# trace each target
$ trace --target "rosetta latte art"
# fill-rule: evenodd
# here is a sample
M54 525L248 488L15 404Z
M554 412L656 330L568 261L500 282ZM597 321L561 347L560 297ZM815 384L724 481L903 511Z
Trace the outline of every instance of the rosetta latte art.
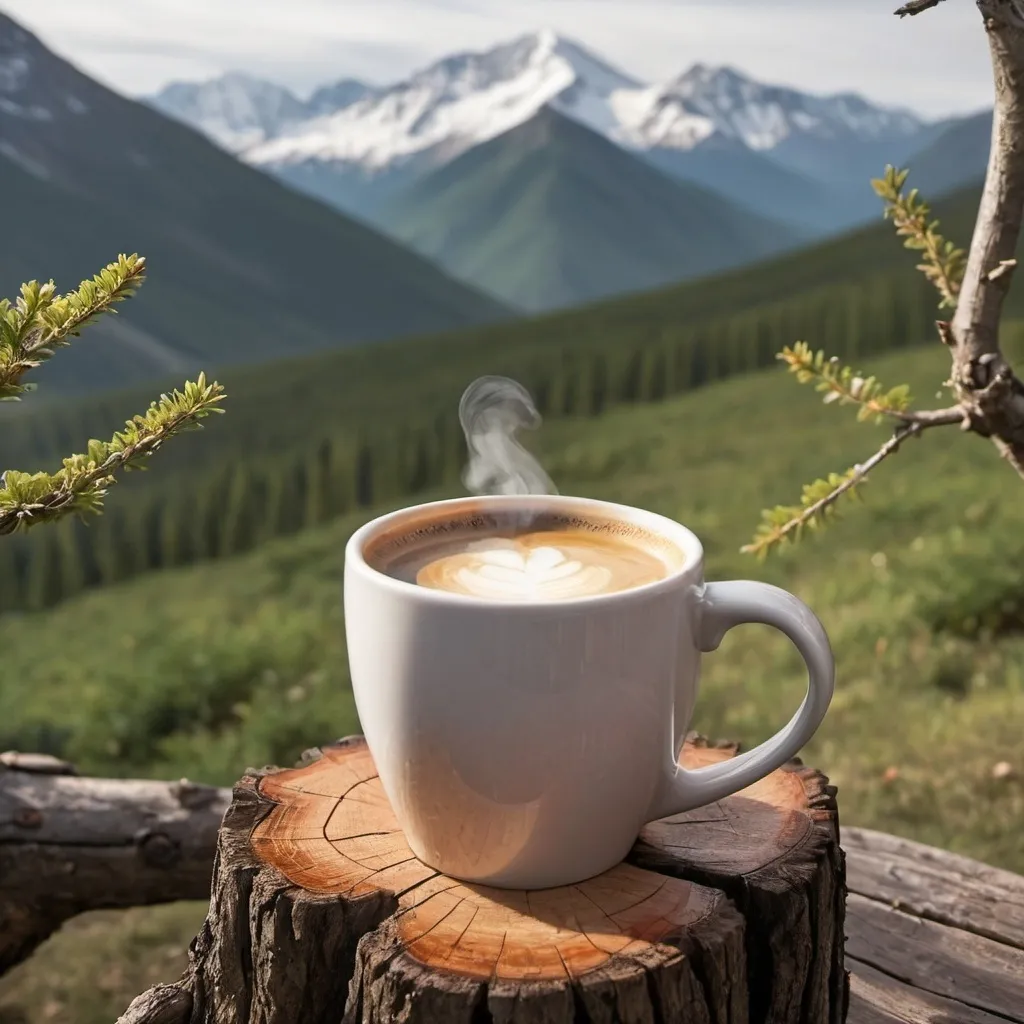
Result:
M462 550L434 559L420 569L415 578L418 585L483 599L531 601L562 600L607 594L662 578L665 573L664 566L651 556L621 544L604 544L566 533L557 536L542 532L513 538L493 538L469 543Z

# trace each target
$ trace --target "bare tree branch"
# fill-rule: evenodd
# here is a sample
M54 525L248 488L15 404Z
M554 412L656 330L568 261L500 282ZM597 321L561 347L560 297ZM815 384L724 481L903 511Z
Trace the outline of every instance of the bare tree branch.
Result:
M901 18L907 16L912 16L917 15L938 5L943 0L911 0L893 12Z
M959 424L966 429L970 426L970 422L961 406L954 406L938 410L907 411L889 414L903 422L910 424L916 424L924 428L938 426Z
M92 779L76 777L74 767L44 755L0 754L0 974L24 959L67 919L88 910L127 907L189 899L208 899L218 828L231 797L230 790L179 782Z
M785 532L801 525L821 514L824 510L833 504L845 493L864 481L870 472L891 455L896 453L902 443L910 437L919 435L925 428L923 424L915 423L899 429L892 436L876 453L863 463L858 464L853 475L828 495L806 509L802 516L790 526L784 528Z

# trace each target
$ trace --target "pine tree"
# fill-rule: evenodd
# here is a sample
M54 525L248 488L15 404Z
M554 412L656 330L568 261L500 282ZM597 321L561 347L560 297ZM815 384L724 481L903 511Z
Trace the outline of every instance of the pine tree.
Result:
M287 518L286 507L288 500L286 475L278 464L267 465L265 476L266 495L263 507L263 516L258 535L261 541L271 540L282 535Z
M426 433L422 430L416 430L410 442L413 450L406 477L408 492L412 494L418 493L437 481L432 471L431 459Z
M197 560L211 560L217 558L223 541L223 512L226 501L231 472L229 467L210 475L194 493L194 505L192 519L194 526L194 543Z
M356 448L352 441L347 438L331 438L329 444L327 480L325 502L328 517L339 516L357 507L357 455Z
M625 366L619 391L620 400L627 403L637 402L642 394L644 362L644 351L642 347L637 347L629 355Z
M231 470L227 487L224 504L220 518L216 558L229 557L234 554L248 549L252 542L252 522L250 516L251 492L251 475L248 465L237 461Z
M29 567L25 602L28 609L34 611L46 609L57 603L62 598L62 586L59 543L53 531L47 531L34 546Z
M664 349L658 348L649 354L647 362L647 381L645 392L647 399L651 401L662 401L666 396L668 389L668 363Z
M574 362L563 366L562 390L561 399L561 411L564 416L572 416L577 413L579 405L580 381L580 373L578 365Z
M195 532L192 526L194 511L191 501L179 495L177 500L172 503L165 504L159 521L161 564L165 566L175 566L191 563L197 559L198 553L195 548Z
M591 416L599 416L604 412L608 398L608 370L606 357L600 351L592 356L590 367L589 393L590 391L589 412Z
M85 589L87 583L85 562L80 541L79 522L74 519L65 519L58 522L54 527L60 584L59 601L71 597Z
M23 604L24 555L20 545L16 541L9 540L0 546L0 614L21 608Z
M691 350L694 345L705 344L706 335L692 335L675 342L673 353L673 373L674 389L677 394L687 391L691 385L691 368L692 357Z
M120 508L110 510L103 518L89 523L90 545L97 568L99 585L106 585L123 579L121 562L116 538L120 535L120 529L124 514ZM30 537L36 537L40 534L31 534Z
M326 502L330 450L328 441L323 439L312 454L307 457L304 469L306 484L305 505L302 519L304 527L311 527L321 524L329 518Z

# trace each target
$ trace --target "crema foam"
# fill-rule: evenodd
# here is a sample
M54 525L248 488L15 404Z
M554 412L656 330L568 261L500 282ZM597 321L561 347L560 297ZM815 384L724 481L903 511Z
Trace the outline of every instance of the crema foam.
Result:
M663 539L625 524L577 520L571 523L558 519L517 529L513 524L470 522L434 523L390 539L371 563L394 578L423 587L485 600L531 602L568 600L610 594L656 582L667 577L679 560L679 551L666 545Z

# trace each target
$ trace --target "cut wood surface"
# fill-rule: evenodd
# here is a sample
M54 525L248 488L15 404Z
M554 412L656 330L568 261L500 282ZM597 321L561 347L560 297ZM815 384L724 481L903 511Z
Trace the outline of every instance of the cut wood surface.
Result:
M221 835L210 914L191 951L189 967L176 992L158 989L137 999L121 1022L187 1021L191 1024L386 1022L543 1022L699 1022L703 1024L840 1024L848 994L842 964L842 867L833 790L822 776L795 763L734 798L648 827L629 861L578 885L528 892L461 883L426 867L413 856L388 804L365 744L358 738L314 751L298 769L249 774L239 783ZM712 747L695 737L688 740L683 757L690 767L732 756L735 747Z
M230 800L230 791L187 783L79 778L73 766L48 755L0 753L0 974L25 958L68 918L88 910L125 907L208 897L219 825Z

